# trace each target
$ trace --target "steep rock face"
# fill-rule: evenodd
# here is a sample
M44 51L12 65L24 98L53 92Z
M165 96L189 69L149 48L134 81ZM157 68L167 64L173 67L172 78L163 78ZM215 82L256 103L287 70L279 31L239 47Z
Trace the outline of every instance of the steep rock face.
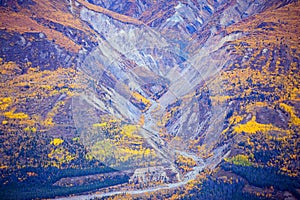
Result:
M194 1L188 0L190 1L163 1L157 2L137 1L133 2L121 1L116 2L112 1L108 2L102 1L90 1L90 2L112 10L119 13L137 18L157 30L170 40L169 41L181 48L185 48L190 42L191 37L195 38L197 35L202 37L203 33L208 35L208 31L213 33L217 30L221 28L240 21L263 11L273 6L282 6L293 1L290 1L229 1L204 1L202 0ZM209 28L203 28L208 24Z
M209 78L219 71L226 63L228 58L224 59L220 56L226 51L225 42L238 37L238 35L234 35L223 38L217 36L210 39L215 45L208 44L202 51L206 51L199 56L196 55L194 59L188 59L179 53L181 51L171 45L158 33L147 28L128 24L126 25L108 18L104 14L94 12L84 8L80 11L82 19L88 22L106 40L99 44L95 52L89 54L81 66L84 71L89 73L96 81L100 81L106 74L110 74L115 82L110 86L117 95L111 95L111 100L118 111L131 119L131 122L136 122L142 113L132 106L129 100L133 91L139 91L147 98L152 98L143 89L145 85L163 82L168 85L163 85L167 90L157 100L161 108L158 113L162 113L171 104L196 89L197 85ZM177 128L171 129L170 133L174 135L180 134L185 129L188 119L184 116L179 117L183 124L179 123L176 118L172 119ZM202 127L195 127L191 126L189 131L185 133L187 139L190 133L195 135L194 130L198 130ZM157 115L155 119L156 123L161 116ZM147 79L143 78L143 73L147 73ZM218 88L213 89L218 90ZM213 114L218 115L218 113Z
M151 0L133 1L129 1L117 0L113 1L101 0L90 0L89 2L106 8L115 12L131 16L137 18L146 10L156 4L155 1Z
M222 68L229 66L236 57L231 51L230 41L234 41L243 36L242 32L234 32L227 34L217 30L242 20L248 12L252 15L268 8L277 3L257 2L229 2L225 3L219 2L212 4L205 2L200 2L201 6L197 7L195 2L173 2L167 5L174 7L174 14L160 17L162 20L158 26L152 24L153 30L144 25L132 24L125 24L96 11L84 6L80 9L80 17L89 24L100 36L98 47L88 53L81 65L80 69L94 79L96 84L103 83L100 87L105 91L107 96L105 102L97 97L94 91L84 97L93 106L111 116L136 124L145 112L146 120L151 120L146 126L148 130L165 135L167 144L172 148L177 146L175 137L185 141L187 145L180 147L185 149L189 147L207 145L207 156L212 152L219 152L218 147L224 150L230 144L222 145L224 141L220 136L228 109L226 105L213 104L204 110L200 100L186 100L178 111L174 111L169 119L164 119L165 114L170 112L168 107L189 94L193 94L206 81L213 77L218 76ZM156 100L151 102L152 105L148 111L144 109L148 106L140 106L131 102L134 92L138 92L147 99L151 99L151 94L145 89L148 84L163 83L164 92ZM186 41L188 35L196 35L208 32L205 38L197 38L188 46L173 47L175 41L166 34L175 35L177 41ZM217 94L225 97L227 92L222 85L214 84L206 84L208 96ZM183 31L189 29L185 26L192 19L200 20L198 31ZM98 121L84 115L82 116L75 114L90 123L77 123L79 127L83 124L90 126ZM165 127L168 132L161 132L161 127L154 126L161 121L167 120ZM216 13L227 13L231 13L222 18ZM260 4L261 9L253 9ZM174 32L185 33L185 35L179 35ZM218 26L210 26L211 22ZM194 107L195 102L199 109ZM109 98L110 104L106 103ZM147 73L147 78L143 75ZM102 79L111 81L106 82ZM193 151L198 152L197 148ZM209 97L206 102L210 101ZM88 97L92 95L92 99Z

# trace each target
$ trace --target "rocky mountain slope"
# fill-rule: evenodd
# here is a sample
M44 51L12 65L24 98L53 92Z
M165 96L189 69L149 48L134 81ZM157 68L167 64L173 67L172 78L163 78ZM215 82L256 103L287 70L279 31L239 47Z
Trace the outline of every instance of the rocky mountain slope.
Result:
M210 1L206 0L150 1L55 0L51 1L26 0L20 1L0 0L0 38L2 46L0 50L1 77L0 118L1 154L0 158L1 180L1 195L9 199L48 198L80 193L102 188L119 191L130 188L133 194L137 190L167 186L170 190L150 194L163 198L188 199L192 198L207 199L233 198L232 190L237 194L234 198L282 199L285 191L299 198L299 125L300 120L299 91L299 1ZM219 191L214 196L208 196L212 187ZM35 189L37 184L43 184L40 190ZM237 188L237 182L243 183ZM272 177L271 181L264 176Z

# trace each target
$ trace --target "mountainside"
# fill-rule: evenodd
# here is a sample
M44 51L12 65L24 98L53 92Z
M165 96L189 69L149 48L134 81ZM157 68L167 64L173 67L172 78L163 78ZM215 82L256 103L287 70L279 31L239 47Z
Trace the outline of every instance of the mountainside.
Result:
M1 196L8 199L52 198L86 193L81 198L151 199L155 197L159 199L271 199L300 198L299 159L300 105L299 39L300 5L298 1L288 0L261 1L233 0L229 1L189 0L163 1L138 0L134 1L70 0L5 0L0 2L0 77L0 144Z

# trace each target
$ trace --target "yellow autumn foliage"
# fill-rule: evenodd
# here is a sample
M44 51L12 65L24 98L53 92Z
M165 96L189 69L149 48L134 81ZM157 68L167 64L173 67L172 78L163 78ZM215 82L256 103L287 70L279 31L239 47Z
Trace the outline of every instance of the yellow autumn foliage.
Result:
M6 165L2 165L1 167L0 165L0 169L7 169L9 167Z
M210 97L214 105L215 104L223 103L227 101L231 98L231 97L227 95L225 96L212 96Z
M124 162L134 157L136 159L142 159L143 156L147 156L151 155L152 151L148 148L137 149L125 148L127 147L119 149L120 156L120 160Z
M57 146L63 143L65 141L63 139L59 138L55 138L49 143L55 146Z
M64 148L63 147L59 147L55 149L52 149L50 153L48 154L48 158L52 159L52 161L50 163L52 166L60 168L63 163L68 163L76 158L76 156L71 154L71 153Z
M231 124L235 123L236 124L242 121L243 119L243 117L238 115L234 116L233 116L229 119L229 123Z
M136 100L134 101L141 102L146 105L146 108L143 110L147 110L151 105L151 101L146 98L137 92L133 92L132 95L132 97Z
M176 164L177 163L181 165L185 165L189 167L193 167L197 165L196 161L194 159L181 155L179 155L176 160Z
M94 157L93 156L103 162L105 162L109 157L110 156L114 154L112 154L114 151L113 146L109 140L110 139L104 139L106 140L99 141L94 144L91 148L91 155L87 156L90 158Z
M29 127L24 128L24 131L29 132L34 132L32 133L36 132L37 129L35 127L31 127L27 126Z
M139 126L143 126L145 123L145 117L146 116L142 115L141 116L138 123Z
M290 114L291 120L290 118L291 123L293 123L295 125L300 126L300 118L296 116L295 111L293 107L288 105L284 103L280 103L280 107Z
M53 119L49 117L45 119L47 120L44 121L44 125L47 126L54 126Z
M99 123L93 124L93 127L103 127L107 126L107 123L105 122L101 123Z
M49 111L45 120L44 123L45 126L53 126L56 124L53 121L53 117L58 113L60 108L64 106L66 104L62 101L58 101L60 102L57 102L54 106L51 111Z
M137 130L137 126L135 125L125 125L122 127L121 134L126 136L130 138L131 138L135 135L134 134Z
M254 164L250 162L249 159L250 157L247 155L241 154L239 154L231 158L225 158L224 160L227 162L231 162L236 165L250 166ZM252 155L251 157L253 157Z
M234 131L237 133L241 133L243 132L251 134L254 134L258 132L258 131L263 133L267 132L271 130L278 130L278 131L282 130L270 124L261 124L256 122L256 118L254 115L251 120L250 120L245 124L240 124L234 127Z
M28 115L22 112L18 113L14 113L13 111L8 111L10 112L6 112L5 111L4 116L10 119L24 119L28 118Z
M5 98L0 98L0 110L5 110L10 104L11 106L12 100L10 97L3 97Z
M150 104L150 100L147 99L143 96L137 92L133 92L132 95L135 99L140 100L145 104Z

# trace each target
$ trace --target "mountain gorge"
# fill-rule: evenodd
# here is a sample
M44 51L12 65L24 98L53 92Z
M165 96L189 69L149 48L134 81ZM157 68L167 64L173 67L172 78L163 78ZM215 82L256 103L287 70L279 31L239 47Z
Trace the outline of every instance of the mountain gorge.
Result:
M1 77L0 110L0 128L1 146L0 150L1 194L5 199L22 199L66 197L77 199L109 198L122 199L231 199L284 199L287 194L295 199L299 198L299 128L300 124L299 79L299 1L234 0L230 1L186 0L171 1L139 0L134 1L70 0L41 1L37 0L2 0L0 4L0 38L2 46L0 50Z

